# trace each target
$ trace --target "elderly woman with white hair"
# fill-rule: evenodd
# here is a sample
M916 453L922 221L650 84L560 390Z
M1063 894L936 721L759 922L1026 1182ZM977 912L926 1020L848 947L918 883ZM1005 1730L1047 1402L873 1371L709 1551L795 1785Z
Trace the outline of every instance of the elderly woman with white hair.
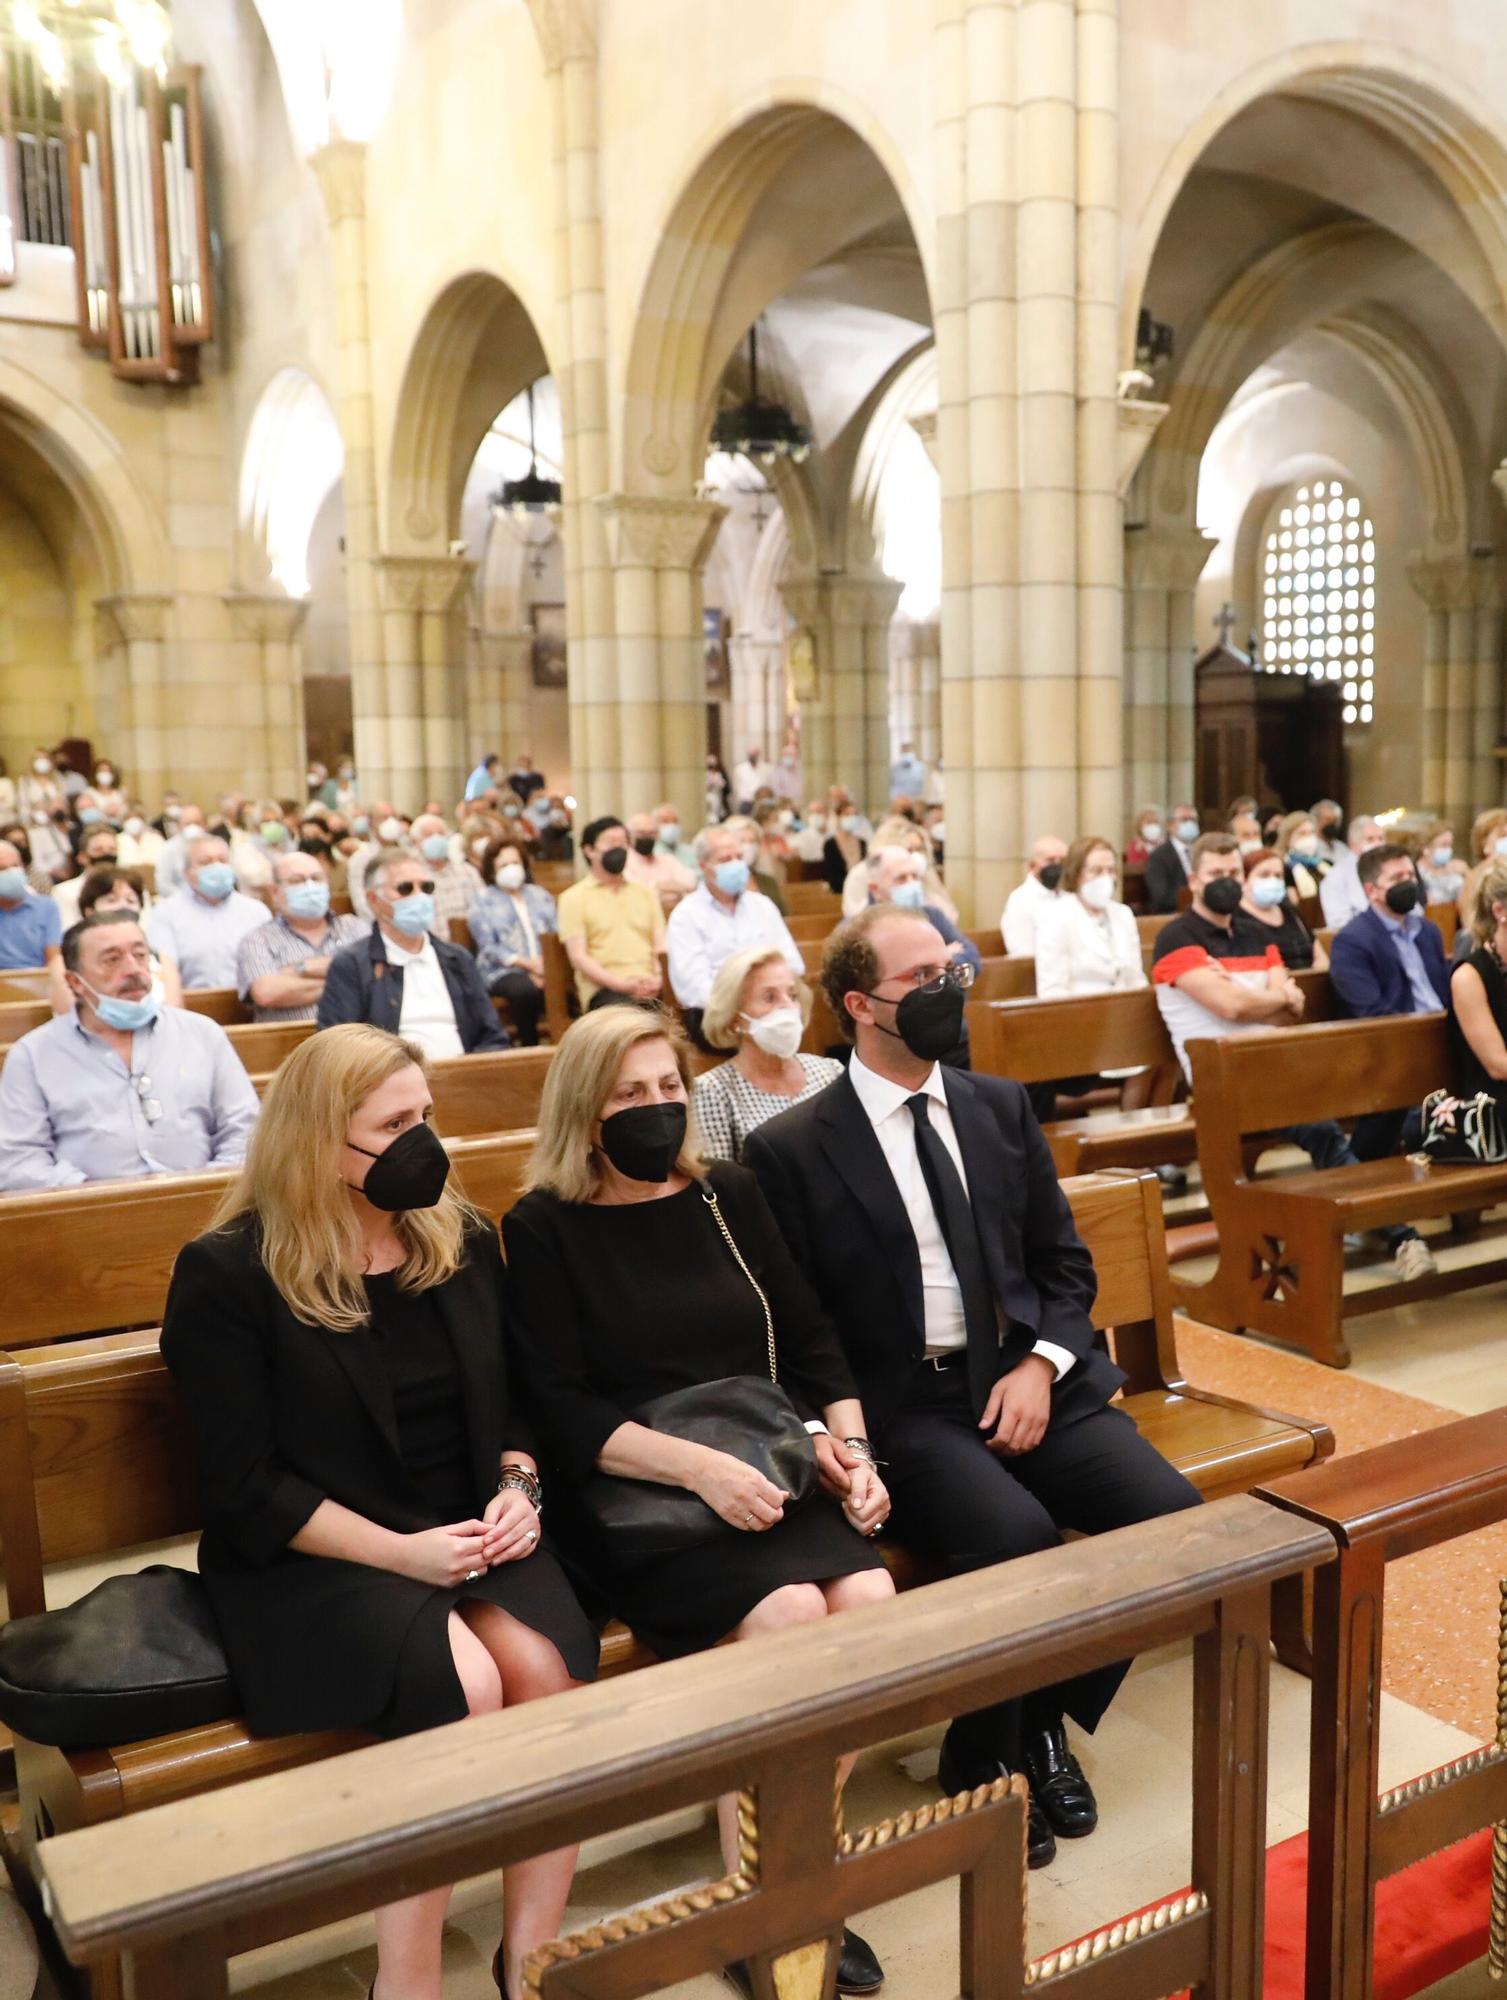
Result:
M702 1019L701 1033L709 1048L734 1051L731 1060L700 1075L694 1088L693 1110L705 1157L740 1161L748 1132L827 1087L842 1074L842 1063L827 1057L802 1053L799 1046L812 1009L812 994L777 949L755 947L736 954L721 967Z
M898 816L883 821L874 834L867 854L847 873L842 892L842 912L844 919L855 915L870 902L870 873L875 853L886 848L900 848L922 856L925 863L924 886L926 907L940 910L955 926L960 921L957 907L948 894L936 864L932 840L926 829L906 817Z

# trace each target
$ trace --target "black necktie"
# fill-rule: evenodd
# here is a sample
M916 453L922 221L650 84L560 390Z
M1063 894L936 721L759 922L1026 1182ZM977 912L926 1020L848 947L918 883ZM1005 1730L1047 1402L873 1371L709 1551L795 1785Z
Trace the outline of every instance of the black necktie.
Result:
M967 1337L969 1379L975 1408L981 1410L998 1375L1000 1346L998 1314L968 1193L949 1151L930 1121L928 1096L918 1093L906 1100L915 1128L919 1164L961 1291Z

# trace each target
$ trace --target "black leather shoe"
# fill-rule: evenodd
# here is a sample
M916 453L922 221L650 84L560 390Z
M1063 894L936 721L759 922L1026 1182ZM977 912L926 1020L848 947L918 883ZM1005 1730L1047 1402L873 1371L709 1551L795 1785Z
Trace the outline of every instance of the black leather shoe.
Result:
M844 1929L835 1989L845 1995L869 1995L877 1992L884 1983L884 1970L872 1948L864 1939L849 1929Z
M939 1762L939 1783L944 1794L949 1797L993 1782L997 1777L1010 1775L1008 1767L1001 1761L964 1767L953 1754L945 1737ZM1056 1857L1056 1841L1052 1827L1032 1789L1028 1802L1027 1831L1027 1866L1033 1870L1048 1866Z
M1023 1749L1023 1765L1031 1787L1033 1803L1039 1801L1048 1823L1058 1836L1070 1839L1091 1835L1099 1822L1095 1796L1075 1756L1069 1751L1064 1728L1060 1725L1030 1733Z
M1164 1192L1174 1195L1180 1195L1186 1191L1188 1180L1186 1170L1174 1165L1163 1165L1156 1168L1157 1177Z

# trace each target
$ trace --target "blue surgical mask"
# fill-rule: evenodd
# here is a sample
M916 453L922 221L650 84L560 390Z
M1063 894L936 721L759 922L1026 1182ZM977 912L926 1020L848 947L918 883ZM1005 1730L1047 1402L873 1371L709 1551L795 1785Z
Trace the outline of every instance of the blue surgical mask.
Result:
M357 815L352 822L352 832L363 839L370 833L370 821L368 815Z
M0 900L11 902L18 902L26 895L28 888L27 876L23 867L11 866L0 870Z
M1313 863L1318 861L1321 857L1320 851L1316 845L1294 845L1289 848L1289 855L1296 860L1303 863Z
M87 826L101 823L104 814L96 807L87 807L80 810L78 814L78 818L81 825Z
M1179 840L1186 844L1191 844L1198 839L1200 832L1200 826L1198 820L1188 819L1181 819L1177 822L1174 830Z
M682 835L682 829L678 823L664 823L660 828L658 838L660 845L667 848L677 847L680 843Z
M229 863L217 861L205 864L199 869L196 880L196 886L200 895L214 902L219 902L228 898L235 889L236 881L235 871Z
M714 877L717 888L722 894L736 897L742 894L748 885L750 872L747 864L739 859L718 863L714 871Z
M447 859L450 851L449 838L443 834L436 834L426 837L421 844L421 852L425 858L435 865Z
M908 909L921 909L924 903L924 886L919 880L909 879L898 883L891 892L891 901L895 906Z
M1251 884L1252 899L1258 907L1273 908L1282 904L1286 897L1286 885L1282 878L1271 876L1260 876Z
M392 918L394 926L407 937L420 937L433 928L436 916L436 908L434 895L420 891L399 899L394 903Z
M111 1029L123 1032L133 1032L148 1027L157 1019L160 1008L160 998L155 988L144 997L132 999L115 996L100 996L89 988L101 1023Z
M321 880L307 880L290 885L285 892L285 902L288 915L304 920L315 920L323 918L327 914L330 903L330 889L328 883Z

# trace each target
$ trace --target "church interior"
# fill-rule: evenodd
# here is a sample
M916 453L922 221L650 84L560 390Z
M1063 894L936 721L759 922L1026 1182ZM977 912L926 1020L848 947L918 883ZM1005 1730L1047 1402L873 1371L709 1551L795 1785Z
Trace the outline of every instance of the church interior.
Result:
M770 0L746 13L731 0L0 0L0 1586L0 2000L606 2000L866 1994L843 1942L855 1917L892 1999L1204 1995L1210 2000L1473 2000L1507 1973L1507 1148L1507 596L1507 48L1500 1ZM286 925L299 852L374 982L404 963L369 888L432 903L436 867L500 897L509 852L552 912L480 998L494 1053L448 1036L430 1081L455 1183L489 1222L537 1194L553 1052L602 1014L601 956L565 951L567 895L611 895L614 829L653 872L651 982L699 1072L725 1053L676 970L676 900L773 896L805 977L799 1061L862 1053L875 996L832 984L833 944L889 893L875 857L919 853L911 905L940 924L972 1074L1009 1080L1059 1209L1093 1257L1084 1331L1120 1370L1119 1405L1203 1505L978 1566L882 1540L899 1600L660 1661L602 1598L600 1681L410 1733L249 1731L237 1706L38 1738L6 1641L156 1563L192 1572L205 1512L160 1330L176 1257L211 1224L240 1157L7 1180L17 1051L83 1007L79 883L102 857L161 910L182 831L224 839L236 891ZM1134 1657L1103 1728L1067 1730L1099 1824L1038 1867L1021 1769L943 1793L951 1721ZM247 977L189 976L178 998L222 1027L259 1096L327 1024L326 1001L270 1022ZM1094 924L1092 857L1104 854L1131 968L1071 987L1010 927L1023 890ZM497 1872L580 1841L560 1937L503 1967ZM408 1990L370 1913L454 1882L435 1972ZM1219 870L1254 900L1263 866L1307 956L1260 940L1221 970ZM1363 1005L1345 979L1344 929L1373 923L1402 1001ZM1289 1011L1212 1008L1201 1041L1166 1001L1189 968ZM6 958L6 918L62 891L45 955ZM150 1120L157 1096L123 1010L127 1078ZM738 1848L718 1850L717 1799L737 1795ZM441 942L486 956L459 903ZM949 1281L961 1255L929 1178Z

